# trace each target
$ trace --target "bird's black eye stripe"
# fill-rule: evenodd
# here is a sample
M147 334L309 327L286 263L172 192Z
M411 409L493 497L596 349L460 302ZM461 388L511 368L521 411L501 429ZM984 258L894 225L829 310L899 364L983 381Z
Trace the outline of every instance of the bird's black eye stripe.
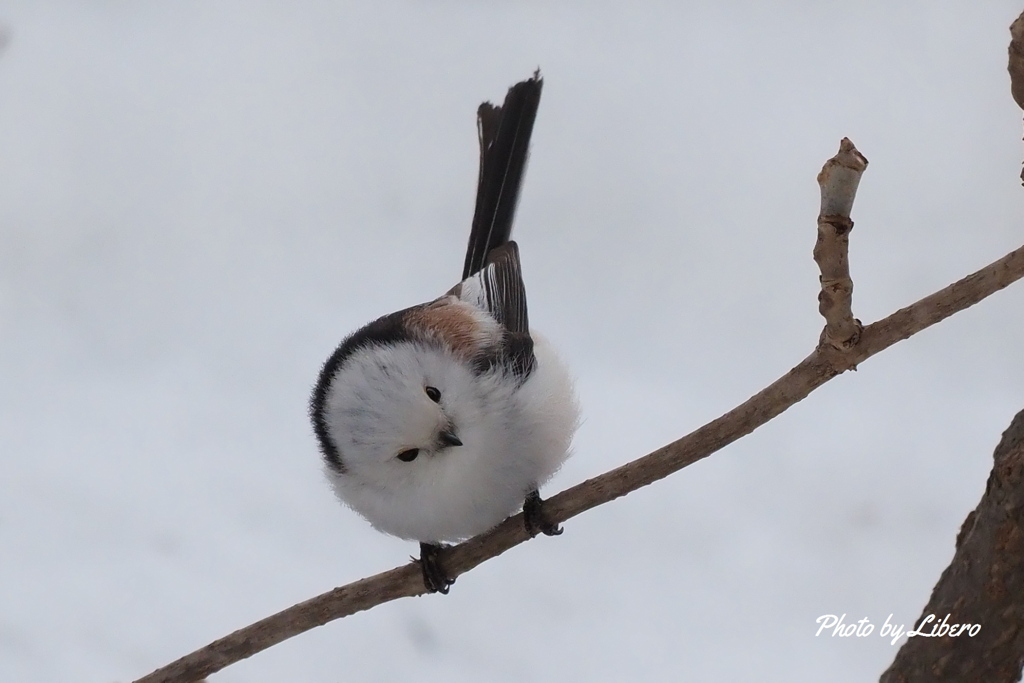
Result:
M419 448L413 448L401 452L397 456L398 459L404 462L411 462L416 459L419 453Z
M425 392L428 397L431 400L436 403L440 402L441 395L440 391L436 388L431 386L425 386Z

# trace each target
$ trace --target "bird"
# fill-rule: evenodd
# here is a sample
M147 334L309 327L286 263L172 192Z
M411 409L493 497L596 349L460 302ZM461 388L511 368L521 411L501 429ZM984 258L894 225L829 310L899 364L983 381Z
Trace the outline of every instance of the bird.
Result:
M419 562L426 592L446 593L454 581L439 563L440 549L490 529L522 508L527 533L557 535L563 530L545 515L539 490L567 460L579 421L578 401L569 368L549 342L529 326L527 301L518 246L511 235L543 84L540 71L509 88L501 107L484 101L476 110L480 155L476 199L461 281L441 296L381 317L345 337L323 364L309 402L309 412L328 480L339 499L381 532L421 544Z

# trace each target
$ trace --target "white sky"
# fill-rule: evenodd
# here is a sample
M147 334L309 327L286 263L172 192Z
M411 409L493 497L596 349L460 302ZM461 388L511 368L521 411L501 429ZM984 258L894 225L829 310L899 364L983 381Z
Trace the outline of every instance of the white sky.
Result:
M541 67L547 80L517 226L534 324L556 342L576 372L585 415L574 457L544 493L549 494L650 451L733 407L808 355L820 332L813 248L820 167L847 135L870 160L855 207L851 254L857 316L872 322L1021 246L1023 128L1005 73L1008 25L1023 7L1009 2L712 3L516 3L514 7L446 2L4 2L0 19L10 43L0 57L0 681L128 681L214 639L302 599L404 562L416 547L381 535L336 502L323 479L304 407L320 364L343 336L371 318L441 294L460 275L476 177L475 107ZM533 541L459 579L450 595L403 600L317 629L216 675L217 682L443 679L454 681L658 680L861 681L878 677L896 652L877 632L885 619L913 623L951 554L959 523L980 498L1000 433L1024 404L1024 285L1017 285L838 378L750 437L665 481L568 522L563 537ZM814 638L816 617L830 613L872 619L876 633L864 639Z

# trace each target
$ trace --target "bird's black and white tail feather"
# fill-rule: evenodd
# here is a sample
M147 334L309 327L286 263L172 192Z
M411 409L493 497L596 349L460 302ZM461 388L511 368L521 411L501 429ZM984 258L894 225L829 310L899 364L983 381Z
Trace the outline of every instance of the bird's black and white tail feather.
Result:
M488 253L509 241L528 155L530 139L537 113L543 82L537 71L533 77L510 87L501 108L485 101L478 109L478 129L481 151L477 198L462 278L465 279L480 271L488 262Z

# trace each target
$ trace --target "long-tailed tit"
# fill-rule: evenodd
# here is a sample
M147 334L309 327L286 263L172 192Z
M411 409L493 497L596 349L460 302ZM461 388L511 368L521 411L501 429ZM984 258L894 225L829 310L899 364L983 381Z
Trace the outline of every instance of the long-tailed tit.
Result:
M552 348L528 326L526 297L517 245L510 236L543 81L538 74L510 88L501 108L486 102L477 109L481 156L476 204L461 283L439 298L381 317L345 338L323 366L310 403L310 414L330 481L340 499L382 532L420 542L423 577L427 590L446 593L452 581L439 566L436 555L442 543L458 541L488 530L522 507L528 533L560 534L561 529L544 517L538 490L564 463L578 420L578 408L569 373Z

